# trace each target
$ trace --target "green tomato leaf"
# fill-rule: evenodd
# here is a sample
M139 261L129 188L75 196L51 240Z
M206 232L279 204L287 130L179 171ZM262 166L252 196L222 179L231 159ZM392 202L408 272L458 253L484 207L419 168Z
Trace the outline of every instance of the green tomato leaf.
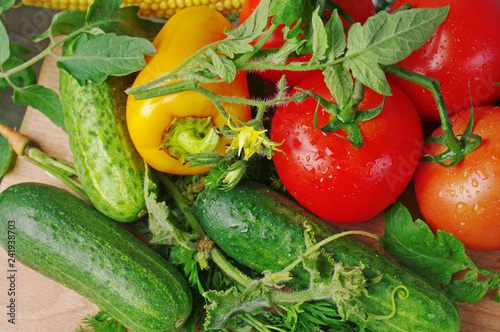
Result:
M86 13L81 11L78 9L74 9L71 11L61 11L55 14L53 17L50 28L41 34L33 38L34 41L37 42L49 37L55 37L64 35L68 35L76 26L83 24L85 19Z
M16 43L10 43L10 55L11 57L16 56L23 55L31 53L32 52L28 49Z
M290 26L295 22L309 16L306 14L308 10L311 12L313 11L311 5L309 1L301 0L284 0L282 1L274 1L271 6L270 13L273 17L272 20L273 24L279 25L282 24L287 24L285 25Z
M312 18L312 26L313 30L311 40L312 38L312 50L313 54L311 60L312 63L316 63L320 62L326 58L326 53L328 45L328 35L322 20L319 14L319 6L314 12Z
M381 94L390 96L390 89L380 65L392 65L404 59L427 42L447 16L449 10L449 6L436 8L421 8L406 10L391 14L382 11L371 17L362 26L358 23L352 25L348 33L348 43L345 64L347 68L352 70L354 78Z
M10 48L9 43L10 45L9 37L5 27L2 21L0 21L0 65L4 64L9 58L10 56Z
M9 76L10 80L15 84L19 86L28 86L36 83L36 72L31 66L19 71L14 73ZM11 56L2 66L4 71L6 71L21 65L27 61L22 58L16 56L18 55L24 54L23 51L24 48L15 46L16 44L11 43ZM6 79L2 78L0 81L0 90L10 86Z
M209 303L204 307L207 311L207 315L204 326L207 329L224 329L226 325L225 322L233 316L242 313L251 313L262 310L269 307L271 304L268 298L259 292L244 294L238 291L236 287L233 287L226 291L221 291L211 290L204 293L203 295Z
M337 64L332 66L326 67L323 71L324 80L332 95L341 109L348 103L351 97L354 83L352 76L344 67L342 64Z
M122 7L123 0L96 0L88 8L85 20L85 24L89 27L97 27L106 32L116 33L118 35L124 35L148 39L152 40L164 24L149 20L141 19L137 14L139 10L139 6L128 6Z
M0 0L0 14L1 14L9 9L14 6L15 2L15 0Z
M108 34L101 34L91 37L87 34L83 34L78 37L73 46L73 55L69 56L63 57L57 63L58 67L69 72L82 85L87 79L94 83L99 84L105 80L107 76L123 76L139 70L143 68L145 64L144 54L154 54L156 50L152 44L145 39L126 36L118 36L109 32Z
M384 71L377 63L374 59L366 57L362 59L357 57L355 60L347 60L343 62L345 70L351 70L353 77L358 81L369 87L373 90L380 94L387 96L392 95L391 89L388 82Z
M381 237L381 241L386 252L394 258L398 259L401 264L417 272L425 271L425 277L434 284L439 285L444 285L450 283L452 279L452 275L457 272L469 268L474 268L475 265L465 253L465 247L457 238L450 234L439 230L436 237L426 222L419 220L413 221L407 208L398 202L386 209L384 213L385 221L385 234Z
M57 93L50 89L40 85L31 85L23 88L17 88L14 90L13 99L15 103L22 105L28 105L38 110L50 119L55 124L64 130L64 120L62 107L59 96Z
M409 212L401 203L397 202L385 210L384 214L386 227L385 233L381 238L381 242L385 251L402 265L421 275L435 285L441 285L444 291L457 302L466 302L473 303L478 301L484 297L489 289L499 289L500 277L499 272L476 266L466 254L464 244L451 234L438 230L436 237L427 224L420 220L413 222ZM467 271L462 280L452 278L455 273L461 271Z
M332 14L331 18L327 23L325 27L327 35L328 55L328 60L333 60L339 58L344 55L345 51L346 51L347 43L341 18L338 14L336 8Z
M241 25L230 31L226 31L227 37L219 46L219 51L231 58L233 58L235 54L242 54L248 52L253 51L253 46L248 43L258 38L265 30L267 26L269 18L269 4L270 0L262 0L249 17Z
M455 280L448 284L443 286L443 290L456 301L463 303L467 302L471 304L480 301L486 294L490 289L499 289L500 278L496 277L482 280Z
M432 8L420 8L412 9L390 14L384 11L380 12L369 18L363 26L358 23L354 24L349 31L348 36L348 51L345 57L350 57L363 58L370 57L379 64L386 65L394 64L402 60L426 43L435 32L439 26L446 18L449 10L449 6L444 7Z
M1 178L10 171L13 167L17 158L16 154L9 143L4 137L0 135L0 178ZM2 121L1 123L7 127L7 123Z
M219 55L214 49L211 48L207 50L207 54L210 58L212 62L213 66L211 66L213 73L221 78L226 82L230 83L235 79L237 71L234 63L224 56Z

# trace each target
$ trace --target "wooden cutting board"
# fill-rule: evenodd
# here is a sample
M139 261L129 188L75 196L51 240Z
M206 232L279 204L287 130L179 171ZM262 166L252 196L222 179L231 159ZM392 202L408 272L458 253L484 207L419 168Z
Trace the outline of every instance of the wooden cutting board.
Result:
M5 332L74 332L85 316L96 314L99 308L77 293L55 282L24 266L16 261L14 267L8 267L8 256L6 251L0 247L0 331ZM50 155L72 161L71 153L68 143L67 135L37 110L28 108L23 122L20 131L30 136L40 147L44 151ZM462 332L487 332L500 331L500 303L494 302L490 293L485 299L472 305L464 304L459 304L462 320ZM33 181L47 183L68 189L65 185L23 159L19 158L13 171L4 177L0 185L0 191L16 183ZM39 78L39 83L58 92L58 71L53 58L49 57L44 61ZM470 256L476 264L500 271L500 251L492 252L468 251ZM382 235L384 230L383 219L380 215L371 221L364 223L350 226L349 229L360 229ZM417 213L416 203L410 187L402 196L403 203L411 210ZM15 302L15 324L9 323L11 309L7 307L13 298ZM9 287L14 289L15 295L9 296ZM11 274L15 275L12 285L8 278ZM5 234L7 230L1 230L0 234Z

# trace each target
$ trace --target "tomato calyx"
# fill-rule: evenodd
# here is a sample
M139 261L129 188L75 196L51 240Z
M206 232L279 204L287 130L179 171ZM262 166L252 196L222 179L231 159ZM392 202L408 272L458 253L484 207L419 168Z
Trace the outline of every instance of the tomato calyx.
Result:
M296 89L319 101L316 108L313 121L316 128L326 133L332 133L349 141L352 146L360 150L364 145L363 138L359 126L360 122L371 120L380 114L385 104L385 95L383 102L378 106L374 108L366 110L359 110L358 107L364 98L364 85L356 83L354 87L350 100L344 106L340 106L335 102L331 102L309 90ZM318 122L318 116L319 106L322 106L327 113L330 114L331 119L325 124L320 126ZM342 128L347 132L347 137L335 132Z
M446 135L430 136L424 141L427 143L437 143L447 145L449 149L435 156L428 154L422 158L422 162L434 162L444 167L450 167L457 164L468 154L478 147L479 147L482 141L482 137L472 133L474 121L474 111L472 106L468 123L463 133L455 136L460 146L460 150L458 154L448 146L448 142Z
M165 132L159 149L166 151L170 156L179 160L182 164L186 164L186 155L191 154L205 152L213 152L218 148L221 142L222 138L218 128L213 123L211 117L202 118L192 117L187 117L183 118L175 118Z

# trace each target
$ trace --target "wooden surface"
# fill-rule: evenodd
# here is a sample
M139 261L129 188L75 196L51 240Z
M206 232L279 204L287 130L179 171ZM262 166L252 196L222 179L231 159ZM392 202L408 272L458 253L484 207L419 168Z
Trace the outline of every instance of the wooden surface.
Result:
M8 257L6 252L0 247L0 314L0 332L73 332L79 325L82 318L89 314L94 314L99 310L96 306L75 292L66 288L27 268L16 262L15 297L16 309L15 324L8 323L7 307L10 298L8 294L9 283L7 279L9 269L7 265ZM44 116L36 110L28 108L20 130L24 133L28 134L38 143L42 150L50 155L72 161L66 134L55 126ZM500 331L500 303L493 302L490 294L485 299L473 305L465 304L459 304L462 320L462 332L481 332ZM23 159L19 158L14 170L3 179L0 187L0 191L15 183L32 181L48 183L68 189L58 181ZM53 58L47 58L40 74L39 83L58 91L58 71ZM470 257L479 265L500 271L500 251L492 252L485 252L469 251ZM380 216L371 221L353 226L349 229L360 229L382 235L383 231L383 221ZM415 203L411 196L412 191L408 190L404 195L403 203L411 209L415 209Z

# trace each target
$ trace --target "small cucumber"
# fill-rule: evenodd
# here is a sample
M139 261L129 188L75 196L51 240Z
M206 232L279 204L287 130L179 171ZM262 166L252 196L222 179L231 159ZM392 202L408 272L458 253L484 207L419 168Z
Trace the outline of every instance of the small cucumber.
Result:
M102 84L94 84L90 82L81 85L69 74L61 69L59 86L64 114L65 126L78 177L91 202L98 211L117 221L126 222L136 221L147 213L143 189L144 177L144 162L136 150L130 138L126 124L126 102L127 96L124 91L133 83L133 74L123 77L108 77ZM72 42L64 44L62 55L72 55Z
M268 271L277 272L290 264L307 249L304 237L304 222L312 226L318 242L339 232L332 224L323 221L304 210L296 203L262 185L254 183L241 183L230 191L211 190L202 192L198 198L196 206L196 215L207 234L225 253L240 263L261 272ZM335 260L352 267L364 265L363 273L368 280L382 276L381 281L368 285L368 296L363 295L359 299L359 304L369 316L365 322L356 315L348 316L350 320L373 331L458 331L460 327L460 316L456 303L450 301L440 289L430 285L417 275L402 267L372 248L361 243L351 237L342 237L324 246L325 250L333 255ZM373 315L383 316L392 313L392 291L403 285L410 295L406 299L395 298L396 313L392 318L380 319ZM292 275L303 284L309 280L309 272L301 265L292 270Z
M75 196L64 190L50 185L35 183L21 183L9 187L0 194L0 227L14 239L16 259L27 266L81 294L107 312L133 332L147 331L151 332L176 331L184 323L190 314L192 306L192 296L187 282L176 268L132 234L112 220L106 217ZM0 243L7 251L9 247L8 236L1 236Z

